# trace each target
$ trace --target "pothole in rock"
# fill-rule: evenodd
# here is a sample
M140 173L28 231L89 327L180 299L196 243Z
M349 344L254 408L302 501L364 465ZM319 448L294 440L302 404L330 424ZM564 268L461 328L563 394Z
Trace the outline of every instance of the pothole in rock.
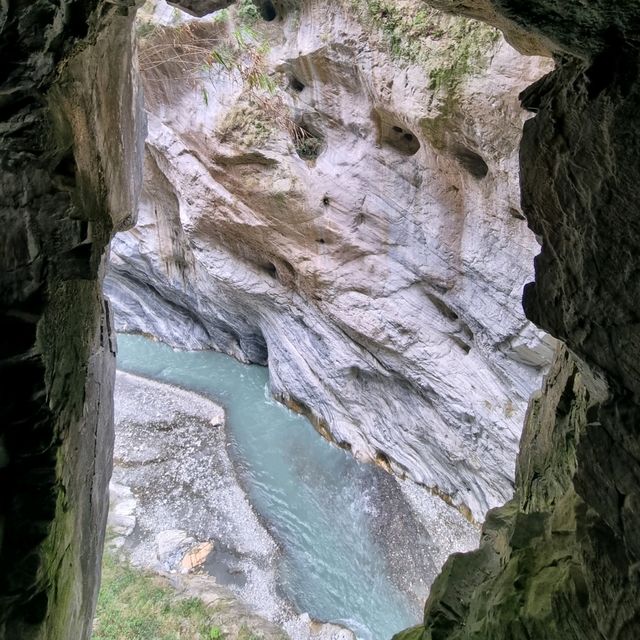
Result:
M309 129L305 125L297 124L293 132L293 136L295 149L299 157L307 161L312 162L318 158L324 149L325 143L323 138Z
M488 174L489 168L485 160L476 152L462 145L456 145L453 149L453 155L462 167L475 178L480 179L484 178Z
M295 76L289 76L289 88L297 93L301 93L305 88L304 83Z
M377 112L374 117L376 118L379 132L379 140L381 144L388 146L405 155L415 155L421 146L419 141L415 134L404 126L387 118Z
M278 13L276 8L271 0L260 0L255 3L258 8L259 13L263 20L270 22L276 19Z

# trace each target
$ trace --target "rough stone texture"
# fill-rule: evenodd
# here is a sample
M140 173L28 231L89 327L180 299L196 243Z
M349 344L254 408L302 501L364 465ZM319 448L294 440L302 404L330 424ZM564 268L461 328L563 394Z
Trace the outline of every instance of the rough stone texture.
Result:
M534 231L543 238L542 253L536 258L536 281L525 289L524 304L528 316L558 337L564 339L576 355L561 351L543 394L532 401L519 456L516 499L487 518L481 550L452 558L434 586L426 608L424 628L412 631L412 636L435 640L472 638L627 639L640 637L639 519L640 465L638 387L637 276L640 240L636 219L638 192L638 117L640 102L638 55L634 39L621 36L637 22L640 10L635 2L616 6L591 3L588 11L571 14L577 24L563 36L536 14L532 15L567 48L583 56L585 49L596 52L586 60L565 56L556 70L522 94L524 105L538 114L526 124L521 150L523 209ZM574 42L575 33L593 34L581 44ZM609 40L602 41L596 35L608 25ZM521 10L525 23L529 12Z
M91 75L90 45L85 62L92 82L114 72L109 89L117 93L124 83L117 75L127 52L126 3L18 1L5 0L0 4L1 102L0 146L2 226L2 387L5 392L0 461L2 478L1 529L0 635L9 638L86 638L101 532L88 523L99 522L105 503L97 482L95 500L89 499L99 412L91 411L101 397L102 414L108 421L108 340L100 347L99 315L102 305L95 275L106 238L105 198L127 195L129 187L106 184L109 172L99 171L99 155L89 151L101 137L87 134L71 159L67 125L53 126L54 113L45 101L57 66L79 40L116 19L120 28L103 32L119 46L117 59L102 58ZM531 619L547 619L536 637L571 638L551 625L573 620L581 626L580 638L593 637L595 625L603 638L638 638L638 431L637 377L632 366L638 358L633 306L639 240L636 225L638 170L637 119L637 38L640 9L636 0L576 2L507 0L480 3L451 1L446 8L476 14L517 31L513 38L523 49L572 53L583 61L561 57L559 70L526 99L539 107L538 118L528 125L522 159L526 212L546 243L536 276L543 287L527 293L528 310L543 324L565 338L590 366L603 366L610 397L589 409L574 461L569 454L548 478L569 476L582 504L567 491L567 501L576 505L576 544L571 543L564 560L571 577L558 586L550 608ZM487 532L510 559L504 540L520 550L522 572L506 581L499 602L514 605L500 632L511 638L523 629L516 595L537 575L541 597L556 588L532 569L542 539L552 535L548 514L560 507L554 490L530 513L521 502L488 520ZM497 577L491 571L479 577L472 569L485 561L470 555L471 563L459 571L467 586L455 587L455 558L443 580L450 580L430 602L426 625L433 624L438 600L457 587L461 599L480 609ZM93 221L91 248L75 250L88 236L82 217ZM569 394L570 412L579 412L585 405L575 391ZM451 637L465 633L460 625L471 620L463 607ZM466 590L486 578L488 584L471 601ZM523 536L508 535L514 522L528 520ZM80 539L87 569L78 580ZM468 637L487 637L467 624ZM553 413L556 394L548 390L549 411ZM95 123L107 122L105 112L94 112ZM474 620L490 625L491 612ZM604 325L590 324L588 313L593 313ZM90 158L95 162L81 167L76 158ZM73 202L68 187L79 179ZM520 40L523 30L532 34L528 44ZM415 638L424 632L415 628L405 636ZM7 393L12 381L19 382L17 392ZM98 185L81 180L97 176ZM547 443L541 456L552 454ZM520 459L529 458L527 444Z
M591 0L587 2L568 2L560 0L539 0L534 3L526 0L425 0L428 4L453 13L480 19L501 29L509 41L523 53L542 55L546 53L568 53L587 59L618 42L626 42L635 47L639 45L640 22L637 0L624 0L614 3L604 0Z
M178 7L189 14L200 17L227 7L234 3L235 0L179 0L174 2L168 1L168 4L175 7Z
M272 393L311 416L323 431L362 457L378 461L448 495L478 518L511 495L517 443L527 401L552 353L547 343L523 317L518 300L538 246L521 219L516 180L516 153L523 118L516 92L550 66L546 61L521 57L491 33L433 13L433 28L448 32L429 44L428 69L390 56L382 34L366 32L361 19L342 4L308 1L274 21L253 26L271 46L265 66L280 88L261 107L241 77L212 68L213 82L194 81L193 75L152 57L158 49L175 58L174 42L188 33L184 26L161 28L140 45L149 119L144 190L136 228L115 238L107 287L119 329L147 332L177 346L220 349L243 360L269 364ZM472 47L478 68L446 89L432 84L457 64L447 58L451 47ZM237 25L219 20L193 23L191 45L214 42L223 50ZM322 144L318 158L299 158L282 114L310 130ZM261 116L271 100L278 111Z
M607 399L608 391L604 381L593 378L588 368L564 348L560 351L543 390L532 399L525 427L518 464L517 498L506 505L489 513L485 522L480 549L469 554L455 554L450 557L432 589L426 608L424 639L484 638L501 639L556 638L602 638L592 613L587 608L588 598L578 542L588 527L588 509L573 489L572 478L577 459L577 446L584 434L593 408Z
M0 638L63 640L88 637L98 584L111 464L113 375L115 347L111 339L110 315L101 295L102 261L112 228L131 218L140 181L139 157L143 118L133 77L130 47L131 19L126 9L106 2L8 2L0 6L1 105L0 148L0 335L0 366L3 418L0 433Z

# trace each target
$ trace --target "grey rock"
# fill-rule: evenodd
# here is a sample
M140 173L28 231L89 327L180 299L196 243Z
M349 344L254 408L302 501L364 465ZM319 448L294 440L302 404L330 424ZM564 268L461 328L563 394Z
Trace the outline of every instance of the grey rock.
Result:
M233 4L236 0L168 0L167 4L177 7L194 16L202 17L219 10L227 7Z
M518 89L550 67L547 60L524 58L489 32L472 32L485 49L478 51L477 71L461 78L453 96L431 87L427 68L390 57L381 34L368 33L361 14L310 0L267 29L270 52L265 68L283 83L275 96L279 110L321 134L325 150L313 161L297 156L287 127L265 121L266 134L256 134L261 117L242 78L214 70L214 81L196 90L170 66L149 63L144 50L170 41L175 25L163 27L140 51L149 115L144 189L136 228L115 237L106 286L120 330L148 332L177 347L220 349L242 360L269 365L272 394L309 415L327 436L350 447L359 458L381 462L446 495L477 519L511 495L517 444L526 404L552 354L551 341L526 322L520 309L520 288L528 278L538 244L518 216L517 148L523 116L517 100ZM447 63L453 36L431 44L429 63L434 69ZM205 21L201 28L215 38L231 38L235 26ZM443 29L462 29L454 19L433 14ZM408 136L418 146L409 154L397 145ZM287 87L293 77L304 89Z
M110 313L102 297L103 261L112 229L133 218L141 173L140 153L145 131L130 42L132 16L110 2L17 2L9 0L0 5L0 53L3 63L0 85L2 111L0 132L0 314L3 339L0 347L3 417L0 432L0 454L3 490L0 511L0 638L63 640L89 637L98 588L112 457L112 399L115 356Z

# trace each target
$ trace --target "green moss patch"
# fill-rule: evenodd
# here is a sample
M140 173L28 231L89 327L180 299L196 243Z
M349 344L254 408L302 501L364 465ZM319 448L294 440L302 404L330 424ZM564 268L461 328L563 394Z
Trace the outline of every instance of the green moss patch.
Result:
M103 561L102 585L99 596L92 640L223 640L261 640L261 636L252 632L248 627L243 625L236 635L225 635L217 618L215 609L207 607L199 598L180 597L162 578L118 561L107 551Z
M378 30L386 41L393 57L423 66L429 75L432 89L453 90L465 77L486 67L489 53L500 37L499 31L483 23L469 19L447 15L420 2L406 2L401 5L391 0L350 0L351 6L366 25Z

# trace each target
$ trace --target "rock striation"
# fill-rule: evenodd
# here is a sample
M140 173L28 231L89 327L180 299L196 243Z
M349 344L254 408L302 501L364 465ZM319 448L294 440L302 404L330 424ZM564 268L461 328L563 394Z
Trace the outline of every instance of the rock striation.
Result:
M623 3L615 7L594 1L588 8L559 11L559 21L551 20L546 12L519 7L519 23L555 42L555 50L564 52L555 71L522 93L523 105L538 115L526 124L521 149L523 208L531 226L543 239L541 254L536 258L536 280L525 288L524 305L528 316L567 343L558 353L542 394L532 398L517 465L517 483L515 500L488 515L479 551L451 558L434 585L426 607L424 624L402 636L435 640L539 638L624 640L640 637L640 591L638 538L640 458L638 446L637 300L636 279L639 240L635 218L637 195L639 85L637 40L629 32L640 17L637 3ZM565 32L559 28L569 16L575 21Z
M385 14L368 3L307 1L292 6L274 5L272 14L246 2L201 21L182 18L162 4L152 6L141 25L141 65L149 121L143 190L136 227L115 237L106 286L120 330L150 333L178 347L220 349L244 361L268 364L273 395L308 415L325 434L360 457L374 460L435 490L481 521L486 510L512 496L515 454L527 400L552 356L552 342L525 320L520 307L520 293L539 247L520 213L516 154L524 116L517 99L518 90L550 67L548 61L520 56L488 27L444 15L413 1ZM193 68L192 51L214 49L217 55L204 74Z

